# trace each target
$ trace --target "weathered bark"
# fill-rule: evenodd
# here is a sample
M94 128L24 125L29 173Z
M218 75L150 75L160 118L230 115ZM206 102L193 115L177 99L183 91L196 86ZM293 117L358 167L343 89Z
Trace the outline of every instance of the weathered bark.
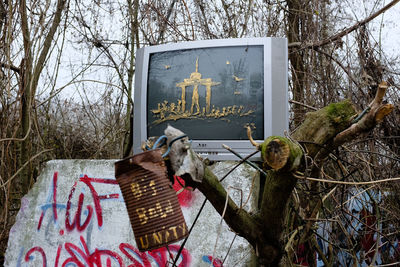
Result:
M281 142L280 147L286 146L289 148L289 152L286 156L286 164L278 170L272 170L267 173L260 210L259 219L262 223L263 227L268 230L263 232L268 240L274 240L278 245L283 227L283 222L285 214L286 205L292 191L296 183L297 179L293 176L292 171L298 169L303 153L300 145L286 138L278 137L271 137L266 139L264 143L261 146L262 157L265 162L268 162L268 156L271 154L279 154L279 149L275 143L277 139ZM271 148L278 152L276 153L265 153Z

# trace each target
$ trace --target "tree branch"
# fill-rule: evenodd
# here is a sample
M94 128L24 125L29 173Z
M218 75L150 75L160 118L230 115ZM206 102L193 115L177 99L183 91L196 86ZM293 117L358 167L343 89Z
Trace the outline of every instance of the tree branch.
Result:
M302 49L320 47L328 44L338 40L344 36L352 32L362 26L366 24L398 3L400 0L394 0L388 4L381 9L371 15L365 19L342 31L324 40L317 42L307 42L303 43L301 42L297 42L289 43L288 45L289 49L292 48L298 48Z
M196 182L192 178L184 177L190 184L194 184L202 192L215 208L219 214L223 213L226 200L228 196L228 203L224 218L227 224L239 235L247 239L254 248L259 259L259 263L264 266L277 266L282 256L281 235L284 228L284 221L286 214L286 207L293 189L296 184L297 179L294 173L297 169L304 169L306 162L302 160L304 150L312 158L319 163L323 162L328 154L336 147L354 138L361 133L370 130L394 109L392 105L382 105L383 97L388 86L384 82L379 85L376 96L369 106L370 111L357 121L354 120L356 113L352 104L348 101L331 104L318 111L307 113L305 121L290 138L272 136L268 138L261 144L255 144L261 151L264 170L269 169L263 191L260 212L254 217L244 210L239 208L229 197L224 188L212 172L206 167L202 166L204 170L204 177ZM310 217L315 218L320 206L320 201L310 202ZM184 160L177 160L170 154L171 165L176 172L183 164ZM309 141L303 149L295 140ZM312 221L305 228L303 236L308 236ZM319 172L318 168L314 166L312 174ZM175 150L187 152L191 148ZM183 139L181 146L188 142ZM179 144L172 144L171 151L174 146Z
M21 72L20 68L17 67L11 64L7 64L7 63L0 62L1 69L2 68L9 69L19 74L20 74L20 70Z
M180 32L176 26L169 22L169 16L170 16L172 12L166 15L168 16L166 17L151 3L149 3L149 5L157 14L159 16L165 21L165 25L164 23L161 29L160 34L156 42L157 43L151 43L151 45L159 44L159 43L162 39L165 33L166 27L166 25L170 26L176 33L182 37L187 41L190 41L190 38L189 38ZM177 1L174 0L171 4L170 8L173 4Z
M40 75L45 64L44 64L47 57L56 31L60 23L63 9L65 8L66 0L58 0L56 10L52 24L46 37L43 44L43 48L40 54L37 62L34 69L33 73L31 86L32 90L33 95L35 91L37 86Z
M169 25L169 19L172 13L174 6L176 2L176 0L173 0L170 4L169 8L168 9L166 17L162 16L162 17L165 21L165 22L161 27L160 33L156 42L156 44L158 44L163 40L165 31L166 30L166 26L167 22Z
M308 156L314 158L319 151L324 147L325 147L329 140L332 140L336 135L350 126L356 113L353 106L350 101L346 100L338 103L333 103L317 111L307 113L304 121L292 135L292 138L299 141L305 141L304 145Z
M382 104L383 98L385 94L388 87L386 82L381 82L378 86L377 92L373 101L371 102L366 110L366 112L359 120L355 122L349 127L337 134L334 138L331 144L327 148L320 151L318 157L319 158L323 158L327 156L330 151L347 142L353 140L362 133L367 132L373 129L376 125L382 121L384 117L391 113L394 108L393 104Z

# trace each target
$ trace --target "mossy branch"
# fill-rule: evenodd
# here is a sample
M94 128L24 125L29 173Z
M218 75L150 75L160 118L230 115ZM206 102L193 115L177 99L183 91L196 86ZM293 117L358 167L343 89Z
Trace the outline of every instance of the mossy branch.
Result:
M340 145L356 137L361 133L370 130L393 110L393 105L381 103L387 87L385 83L381 83L374 101L370 105L367 113L358 116L351 102L347 100L342 102L331 104L320 110L307 114L304 122L290 138L275 136L269 137L261 144L257 144L252 139L250 130L249 138L257 149L261 150L264 170L268 170L261 203L260 211L255 217L239 207L229 198L224 218L231 229L248 240L255 249L256 253L259 257L259 263L266 266L276 266L282 257L281 251L280 238L284 226L283 221L286 214L286 206L297 180L293 174L298 169L304 168L304 152L316 161L322 162L331 151ZM218 212L222 215L227 195L226 191L216 177L208 168L204 166L204 179L195 185L206 197ZM299 143L303 143L305 147L301 147ZM318 202L313 206L317 209Z
M357 114L353 105L349 100L347 100L337 103L333 103L317 111L307 113L304 121L296 131L292 134L292 138L301 143L303 142L308 155L312 158L324 147L339 133L348 128L351 124L353 119Z
M388 115L389 115L395 107L391 104L383 104L382 101L388 87L386 82L383 81L379 84L374 100L371 102L362 117L355 121L352 121L352 124L348 127L339 132L325 148L319 152L318 159L323 159L334 149L345 143L355 139L358 136L363 133L370 131L378 124Z

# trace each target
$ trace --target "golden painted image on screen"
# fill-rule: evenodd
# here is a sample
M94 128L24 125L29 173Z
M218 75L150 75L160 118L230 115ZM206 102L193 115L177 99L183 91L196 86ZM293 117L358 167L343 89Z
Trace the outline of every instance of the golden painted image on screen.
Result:
M253 125L253 130L257 133L258 126L262 135L263 125L263 76L262 47L235 47L226 49L218 48L195 49L160 53L151 57L149 69L148 88L148 133L156 135L162 134L161 130L169 124L186 132L193 135L209 136L209 139L224 139L228 136L232 139L246 139L245 125Z

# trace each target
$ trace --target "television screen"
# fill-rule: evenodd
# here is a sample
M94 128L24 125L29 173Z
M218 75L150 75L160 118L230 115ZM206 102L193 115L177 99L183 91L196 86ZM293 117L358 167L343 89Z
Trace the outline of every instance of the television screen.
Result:
M247 140L245 126L251 125L253 129L253 136L257 139L263 139L264 126L263 67L263 46L236 46L223 48L219 47L193 49L163 52L150 55L148 75L147 110L147 131L149 136L160 136L168 124L184 132L193 139L214 140Z
M246 127L250 126L255 140L261 141L272 134L281 135L288 127L287 78L287 43L285 38L247 38L241 39L208 40L146 47L138 50L136 57L134 108L134 153L140 153L141 142L152 136L162 136L168 124L184 132L193 140L192 145L195 151L213 160L238 159L221 147L224 143L244 156L255 150L247 139ZM256 161L259 156L253 157Z

